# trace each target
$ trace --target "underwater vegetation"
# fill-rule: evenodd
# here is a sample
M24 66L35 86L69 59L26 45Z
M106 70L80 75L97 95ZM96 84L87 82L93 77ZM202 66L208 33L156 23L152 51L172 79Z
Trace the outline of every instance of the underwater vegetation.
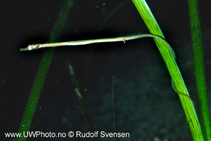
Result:
M166 40L162 32L160 27L157 22L148 5L145 0L132 0L132 1L144 22L149 30L150 34L139 34L137 35L131 34L127 36L122 36L113 38L93 39L88 40L72 41L77 44L95 41L96 42L109 42L120 41L124 43L130 39L134 39L146 37L151 37L153 38L164 61L172 80L173 87L178 94L181 104L185 113L188 125L189 125L193 140L198 141L198 140L203 141L211 141L211 136L210 121L206 88L204 69L203 54L201 36L200 23L197 5L197 2L194 0L188 0L189 7L190 25L191 29L192 41L194 57L194 65L196 81L197 91L197 104L199 113L197 114L193 103L181 74L175 58L176 58L172 48ZM25 131L29 131L37 106L38 101L44 85L48 71L54 55L56 49L50 48L42 50L44 51L42 59L38 69L37 73L28 101L19 129L19 134ZM67 65L69 69L73 87L76 94L79 103L82 116L83 126L85 132L90 131L94 131L94 123L91 117L87 106L86 105L88 102L86 92L87 84L83 82L89 81L84 78L81 83L77 78L75 74L74 65L70 64L71 60ZM61 35L71 8L74 6L73 0L65 0L61 7L61 11L59 15L49 38L50 47L56 46L55 43L59 41ZM113 105L114 125L115 131L118 131L118 126L116 117L118 116L116 109L118 107L116 104L117 100L115 88L118 81L117 77L113 75L111 85L112 89ZM87 57L85 70L84 71L87 75L89 67L91 63L92 54L95 48L90 49L90 53ZM20 50L23 51L37 49L42 45L38 44ZM126 4L130 1L125 1L111 13L113 13L119 9L123 4ZM16 138L16 140L26 140L26 138ZM99 31L102 27L98 27ZM105 20L102 25L105 25ZM108 15L108 19L109 17L112 15ZM45 46L47 44L41 44Z

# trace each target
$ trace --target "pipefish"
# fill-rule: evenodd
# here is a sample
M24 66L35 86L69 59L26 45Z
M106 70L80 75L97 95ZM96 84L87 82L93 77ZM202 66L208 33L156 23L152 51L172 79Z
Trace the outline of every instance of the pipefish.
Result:
M126 43L126 41L128 41L142 38L146 38L148 37L161 40L161 41L167 45L169 50L174 58L175 59L176 59L176 55L175 55L174 51L170 45L163 37L154 34L150 34L132 33L134 34L129 34L121 35L117 37L111 38L93 39L86 40L70 41L63 42L49 43L37 44L27 45L29 46L25 48L21 48L20 51L29 51L37 49L46 48L56 47L67 46L73 46L86 45L96 43L116 42L121 42L119 41ZM192 101L192 102L194 106L194 102L193 101L188 95L178 91L175 87L172 81L171 79L171 81L172 87L175 92L186 97Z
M29 46L25 48L21 48L20 51L28 51L38 49L52 47L69 46L73 46L86 45L96 43L116 42L124 41L123 42L125 43L126 41L138 39L143 38L149 37L161 40L161 41L167 45L170 51L174 57L175 58L176 58L175 54L172 48L168 42L163 38L160 36L152 34L143 34L137 33L139 34L127 34L130 36L121 36L112 38L94 39L87 40L71 41L63 42L51 43L37 44L27 45Z

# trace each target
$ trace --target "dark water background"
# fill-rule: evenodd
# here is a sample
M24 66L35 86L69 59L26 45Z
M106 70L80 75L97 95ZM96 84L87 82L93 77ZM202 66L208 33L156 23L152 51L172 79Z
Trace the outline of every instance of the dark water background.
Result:
M95 130L99 131L114 132L113 123L114 125L112 86L112 77L115 76L115 92L117 108L116 115L118 132L129 132L131 137L123 140L133 140L148 141L159 139L159 140L178 141L188 141L192 139L189 127L183 110L178 97L171 87L170 77L163 61L152 39L140 39L135 41L129 41L125 43L111 43L90 45L78 47L67 47L57 48L54 55L39 101L31 127L32 131L39 130L46 132L52 131L53 132L83 131L83 127L80 108L71 81L66 61L71 61L80 85L87 84L82 89L86 89L87 99L87 105ZM20 52L19 49L25 47L29 44L36 43L47 42L52 29L55 23L62 1L44 1L38 0L34 1L0 0L0 25L1 30L0 39L1 43L0 60L0 91L1 135L0 140L12 140L4 137L4 132L17 132L44 50L39 50L28 52ZM119 0L112 1L94 0L75 0L71 10L60 39L61 41L76 40L81 40L93 38L115 37L121 34L130 34L139 32L144 33L149 33L144 23L130 0L109 17L105 23L102 22L112 11L125 1ZM192 99L196 102L196 94L190 31L187 1L175 1L171 0L165 1L155 1L151 0L147 2L163 32L167 40L172 46L175 51L177 58L177 62L183 76ZM211 61L210 54L211 38L210 1L198 1L201 23L207 86L209 96L211 93L211 76L210 69ZM84 72L86 68L87 60L91 47L95 47L91 58L90 65L86 74ZM103 28L99 32L98 28L104 24ZM67 138L59 140L69 140L68 136ZM106 140L115 140L115 138L109 139ZM37 140L33 138L31 140Z

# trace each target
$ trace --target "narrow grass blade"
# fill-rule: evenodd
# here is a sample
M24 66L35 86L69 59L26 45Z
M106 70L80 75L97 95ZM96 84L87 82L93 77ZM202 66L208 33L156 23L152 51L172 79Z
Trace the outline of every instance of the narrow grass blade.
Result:
M189 94L179 69L173 56L167 46L162 42L156 39L154 39L155 42L162 56L170 75L175 87L178 91L188 95L189 97ZM194 141L203 141L203 135L201 129L195 109L191 100L186 97L182 95L178 94L179 97L186 116L192 135ZM148 5L145 0L132 0L138 11L140 15L144 21L150 32L150 33L158 35L164 37L162 32L150 9Z
M44 52L44 53L40 64L38 69L36 77L34 81L28 101L26 106L18 132L22 134L22 136L24 131L25 133L28 131L29 131L33 118L37 105L39 99L45 80L50 64L54 54L54 50L53 49L49 49ZM65 0L61 9L60 14L62 11L63 15L59 14L59 15L49 38L49 42L59 41L57 40L60 38L61 32L67 19L70 8L71 7L73 3L72 0ZM19 137L21 138L16 138L16 141L24 141L27 139L24 137Z
M207 141L211 141L211 132L210 119L208 103L207 94L206 84L204 67L203 52L201 34L200 21L199 16L197 2L196 0L188 0L189 10L190 23L191 31L192 42L194 59L194 67L196 83L197 95L198 110L199 120L200 121L204 137L205 140Z

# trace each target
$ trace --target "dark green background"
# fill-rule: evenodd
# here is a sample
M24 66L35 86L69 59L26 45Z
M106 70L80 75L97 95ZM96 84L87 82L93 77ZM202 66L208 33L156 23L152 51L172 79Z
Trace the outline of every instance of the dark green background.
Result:
M183 140L185 141L192 140L191 134L181 105L177 95L172 89L170 82L170 78L164 63L152 39L141 39L134 41L129 41L125 43L112 43L89 45L77 47L67 47L57 48L53 58L31 127L32 131L39 130L46 132L67 132L70 130L83 130L80 109L71 81L66 63L66 61L71 61L80 84L87 84L86 88L80 87L87 90L87 107L90 113L95 130L110 132L114 132L113 125L114 121L113 112L113 98L111 94L112 86L112 76L115 76L116 80L115 92L117 100L117 122L119 132L129 132L131 137L125 140L154 140L155 136L162 140L166 139L172 141ZM17 132L42 56L44 50L39 50L28 52L19 52L19 48L23 48L30 44L47 42L50 34L60 10L62 1L28 1L24 0L20 1L14 0L8 1L2 0L0 3L0 39L1 43L0 50L0 91L1 97L0 101L1 125L1 140L11 140L4 138L4 132ZM119 0L113 1L91 0L87 1L83 0L76 0L73 5L60 39L62 41L91 39L109 37L115 37L121 34L130 34L139 32L144 33L148 33L146 26L136 10L132 2L128 2L110 16L106 22L103 22L114 9L125 1ZM175 51L178 64L192 98L196 104L196 94L190 31L187 1L177 1L169 0L153 1L151 0L147 2L163 32L166 39L171 45ZM207 84L208 96L211 92L210 90L211 84L211 73L209 73L211 61L210 54L211 25L210 14L210 1L199 1L198 3L201 22L202 34L202 38L204 49L205 69ZM94 48L88 72L84 72L91 46ZM96 30L103 25L102 30ZM68 137L60 140L68 140ZM87 77L84 83L84 77Z

